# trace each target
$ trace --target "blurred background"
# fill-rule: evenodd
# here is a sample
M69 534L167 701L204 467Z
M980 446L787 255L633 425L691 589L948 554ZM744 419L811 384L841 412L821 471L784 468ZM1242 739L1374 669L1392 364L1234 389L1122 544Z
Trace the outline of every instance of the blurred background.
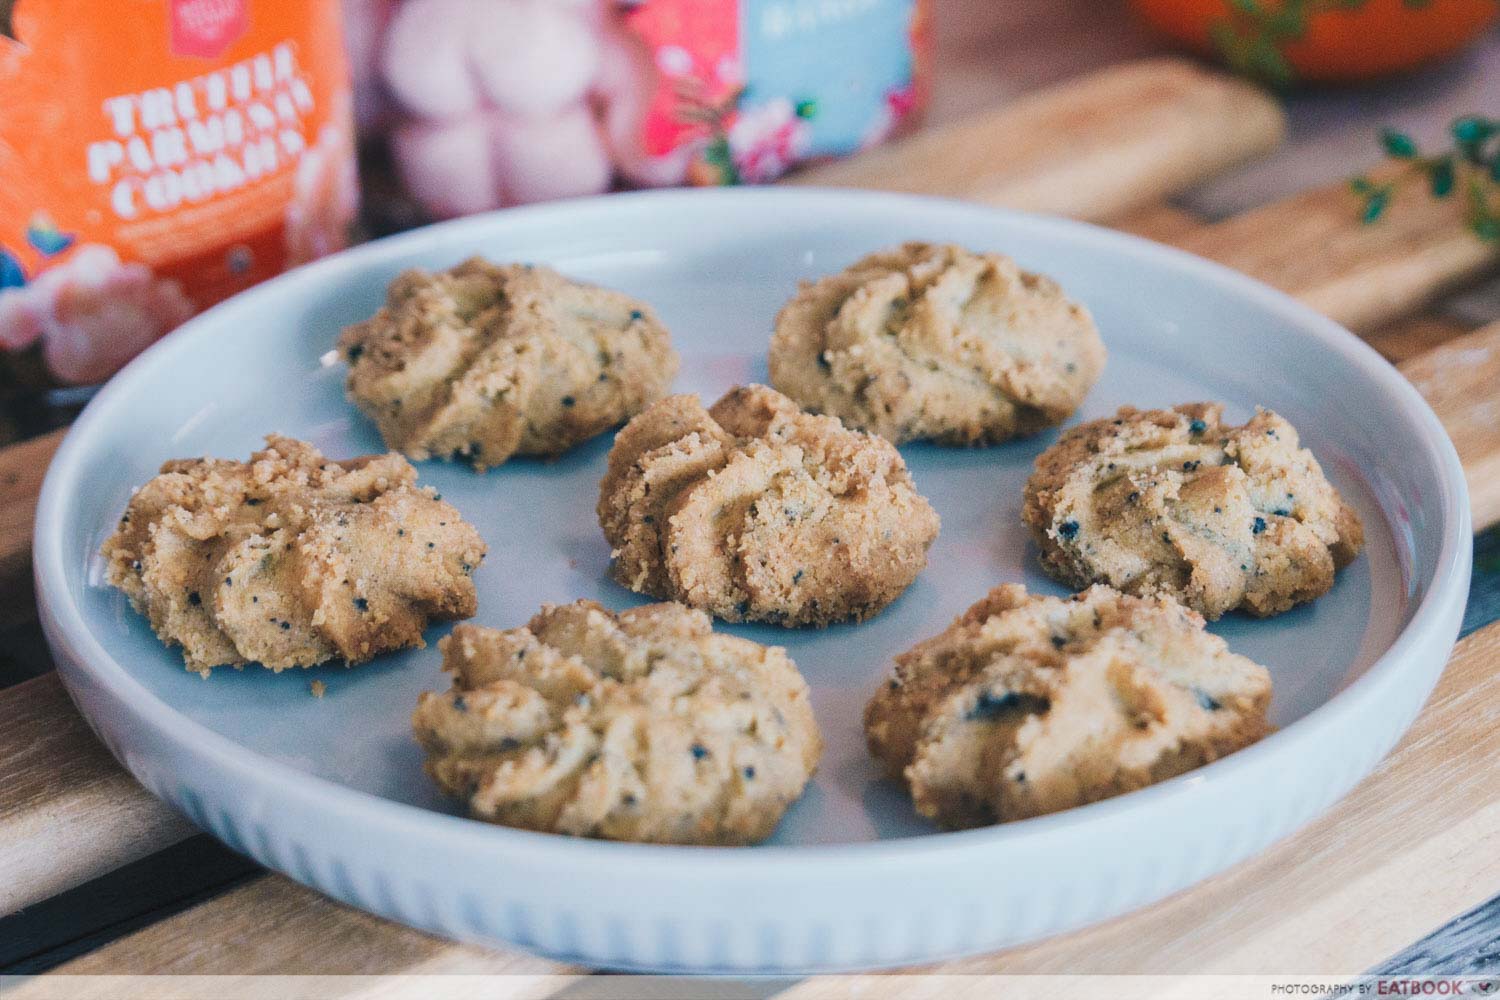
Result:
M1484 212L1500 210L1494 117L1500 115L1500 5L1492 0L349 0L167 0L106 11L88 0L0 0L0 207L0 445L66 424L97 385L163 333L230 293L343 246L439 219L520 204L642 186L759 183L995 109L1048 86L1130 60L1183 52L1258 81L1286 102L1289 136L1276 151L1175 196L1173 205L1210 221L1363 171L1396 154L1452 193L1455 122L1474 124L1470 167L1490 167ZM1443 304L1471 326L1500 312L1493 289L1480 288ZM1385 197L1374 189L1359 194L1376 216Z

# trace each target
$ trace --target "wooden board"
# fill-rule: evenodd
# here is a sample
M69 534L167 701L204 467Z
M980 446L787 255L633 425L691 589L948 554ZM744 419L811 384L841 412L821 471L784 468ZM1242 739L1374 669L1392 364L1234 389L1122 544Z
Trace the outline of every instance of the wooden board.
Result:
M194 827L169 807L149 795L115 762L74 708L54 673L0 691L0 848L0 914L9 913L77 885L176 842L195 832Z
M1000 110L924 131L914 137L792 178L794 184L865 188L960 197L980 202L1103 220L1157 200L1276 146L1284 134L1285 122L1279 106L1258 88L1183 60L1161 59L1122 64L1008 103Z

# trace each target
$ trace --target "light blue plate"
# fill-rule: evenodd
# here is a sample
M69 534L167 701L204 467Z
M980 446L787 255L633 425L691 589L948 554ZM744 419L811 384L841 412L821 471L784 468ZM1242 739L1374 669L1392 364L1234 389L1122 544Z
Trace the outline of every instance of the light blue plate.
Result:
M467 936L506 937L616 965L785 968L898 962L1012 941L1117 911L1217 869L1300 823L1349 787L1391 745L1427 693L1453 640L1467 585L1468 510L1456 457L1429 409L1386 363L1348 334L1264 287L1176 252L1090 227L943 202L881 195L797 190L641 194L510 212L417 231L301 270L210 311L152 349L100 393L68 437L46 482L36 540L39 592L66 681L95 723L142 780L245 850L341 897L428 927ZM816 630L721 626L755 641L785 645L809 681L828 749L814 783L767 848L727 853L600 844L502 830L403 808L453 813L423 774L408 719L419 691L445 687L434 648L383 657L359 668L188 674L119 593L103 587L97 551L131 494L166 458L205 455L245 458L269 431L309 439L333 457L383 450L378 434L343 398L345 367L328 353L340 329L378 307L386 282L405 266L445 267L471 254L542 263L650 300L671 330L685 362L675 388L713 399L736 383L767 380L765 355L772 319L799 282L837 270L868 251L915 237L1010 253L1025 267L1050 274L1093 311L1110 353L1106 372L1076 419L1194 400L1223 400L1237 421L1264 404L1290 420L1365 521L1367 549L1323 599L1266 622L1231 616L1212 626L1235 650L1269 666L1274 678L1273 722L1286 729L1252 750L1155 789L1059 816L976 833L937 835L866 757L860 712L897 652L938 631L994 584L1015 580L1045 594L1066 592L1040 573L1018 512L1032 461L1056 433L985 450L903 447L917 484L943 518L928 568L902 598L869 623ZM843 948L830 943L788 956L769 943L697 955L688 945L595 944L514 927L490 911L525 894L513 866L506 891L480 892L474 915L452 917L435 901L410 909L325 873L322 854L358 867L387 844L397 857L426 857L444 837L515 863L520 846L573 873L579 857L657 859L723 857L703 891L687 889L672 914L735 922L712 895L821 856L877 871L883 854L864 846L810 852L804 847L906 838L900 849L967 880L939 859L962 845L1002 851L1050 830L1128 821L1139 836L1164 827L1170 801L1192 814L1217 807L1246 834L1191 871L1175 867L1103 904L1084 891L1031 923L998 911L966 936ZM486 474L434 461L418 470L483 533L491 553L477 573L480 623L505 629L525 622L541 604L590 597L618 609L643 601L611 582L594 506L611 436L605 435L554 462L516 460ZM449 876L422 864L416 897L444 898ZM1363 732L1355 744L1332 742L1339 713ZM808 892L850 893L809 874ZM1250 809L1276 813L1279 823L1254 821ZM308 694L311 680L327 683L325 699Z

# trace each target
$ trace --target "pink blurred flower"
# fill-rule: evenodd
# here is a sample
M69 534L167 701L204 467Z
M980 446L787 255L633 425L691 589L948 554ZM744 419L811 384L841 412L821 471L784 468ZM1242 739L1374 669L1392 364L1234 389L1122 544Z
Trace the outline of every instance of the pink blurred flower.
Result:
M869 148L886 141L905 118L915 109L917 98L915 87L909 83L905 86L888 90L880 107L862 136L860 148Z
M777 98L741 111L729 129L727 137L731 155L741 180L746 183L761 183L777 179L804 156L811 140L811 127L798 113L792 103L784 98Z
M45 365L58 380L76 385L103 381L151 343L189 318L195 310L177 281L159 278L144 264L122 262L112 247L89 244L78 247L65 262L42 273L27 286L0 291L0 347L17 351L40 341Z
M316 143L302 153L293 184L293 194L286 211L285 234L288 266L299 265L344 248L348 243L349 230L358 209L359 187L353 137L346 128L337 124L329 124L322 127ZM348 120L340 114L336 119Z

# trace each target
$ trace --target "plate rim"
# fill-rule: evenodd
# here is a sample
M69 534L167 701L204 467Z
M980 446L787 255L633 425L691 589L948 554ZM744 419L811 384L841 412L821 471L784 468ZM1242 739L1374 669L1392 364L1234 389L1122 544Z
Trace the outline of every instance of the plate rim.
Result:
M66 682L65 662L83 672L138 721L188 755L203 754L251 790L296 796L312 809L338 815L346 822L378 822L394 833L463 841L485 851L504 849L517 864L539 851L551 861L665 866L680 874L685 864L716 867L732 856L741 875L782 874L788 865L901 861L936 851L959 850L1044 838L1116 815L1154 811L1164 799L1188 796L1204 781L1226 782L1291 742L1330 727L1335 716L1359 712L1419 646L1429 644L1467 594L1472 530L1466 483L1458 455L1435 413L1412 385L1368 344L1331 319L1263 282L1191 253L1091 223L937 197L837 188L793 187L628 192L501 210L435 224L363 244L278 276L207 310L159 340L124 368L96 395L70 427L48 468L39 497L33 539L34 578L43 624ZM709 847L607 841L505 827L379 796L268 758L196 721L147 689L95 636L69 593L62 500L80 477L79 461L95 426L144 372L169 363L176 348L252 304L275 298L300 285L337 281L341 274L436 247L469 245L536 216L672 208L682 202L743 201L826 204L831 199L857 210L860 204L987 216L998 225L1053 233L1158 261L1257 302L1333 350L1400 404L1400 414L1416 428L1439 472L1437 509L1443 513L1442 542L1425 595L1388 648L1356 679L1316 708L1256 744L1180 776L1133 792L1052 814L980 828L842 843Z

